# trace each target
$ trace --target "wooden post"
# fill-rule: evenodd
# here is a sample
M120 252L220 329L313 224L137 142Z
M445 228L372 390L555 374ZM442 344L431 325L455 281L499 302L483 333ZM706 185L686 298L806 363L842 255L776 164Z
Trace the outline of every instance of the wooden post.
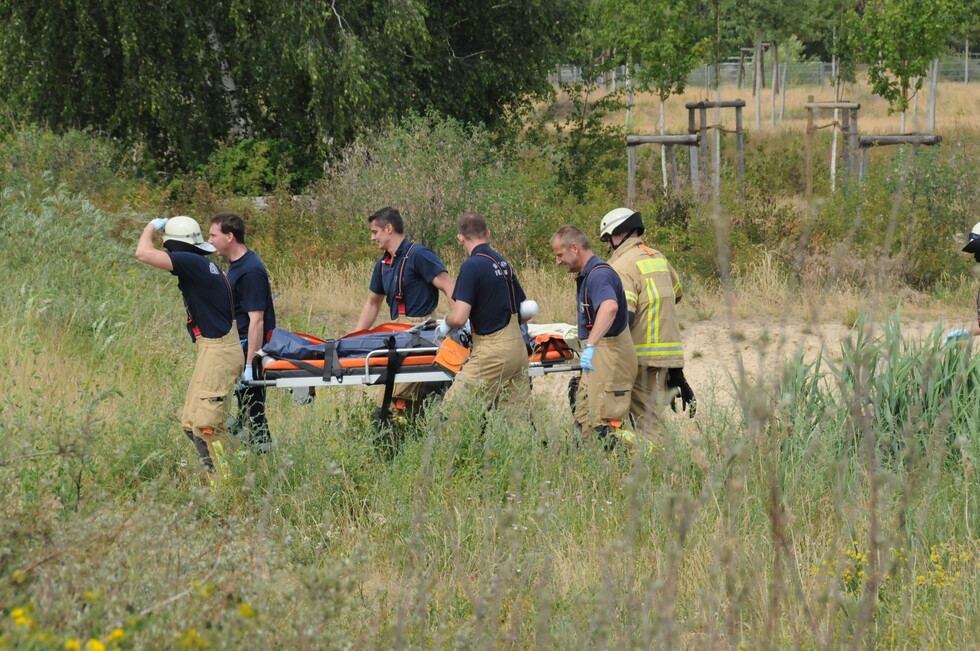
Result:
M704 162L706 169L702 176L707 177L707 169L709 158L709 154L707 134L707 108L702 101L699 108L699 122L698 133L701 138L699 155Z
M699 191L699 174L698 147L688 147L689 155L689 174L693 189ZM694 108L688 107L689 114L688 129L688 134L698 134L695 124Z
M842 159L844 164L841 167L841 175L844 179L848 179L850 175L850 163L851 157L850 146L851 142L850 131L850 109L844 109L841 114L842 148Z
M628 158L628 175L627 202L631 204L635 201L636 189L637 158L636 147L642 144L656 144L666 147L666 152L669 159L671 177L670 181L676 187L678 174L674 147L679 145L687 147L689 151L694 152L699 145L700 137L696 134L663 134L659 135L627 135L626 139ZM668 189L665 181L665 191Z
M808 106L807 109L807 115L805 151L806 187L805 195L808 199L812 195L813 189L813 162L814 134L813 113L814 109ZM815 96L809 95L807 101L808 104L812 104Z
M636 146L634 145L627 145L628 157L628 177L627 200L627 205L633 205L635 194L635 181L637 161Z
M745 168L744 163L744 136L743 125L742 106L736 106L736 143L737 163L738 179L741 187L744 183Z
M851 134L849 138L851 142L850 148L852 157L849 163L851 167L851 177L861 179L860 167L859 135L858 110L855 108L852 115L851 126Z

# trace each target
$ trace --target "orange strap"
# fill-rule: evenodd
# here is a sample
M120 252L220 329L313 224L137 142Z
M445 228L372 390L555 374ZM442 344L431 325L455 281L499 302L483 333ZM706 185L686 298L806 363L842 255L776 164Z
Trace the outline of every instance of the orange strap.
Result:
M659 252L649 247L642 243L638 243L637 246L639 248L649 255L654 256L659 254Z

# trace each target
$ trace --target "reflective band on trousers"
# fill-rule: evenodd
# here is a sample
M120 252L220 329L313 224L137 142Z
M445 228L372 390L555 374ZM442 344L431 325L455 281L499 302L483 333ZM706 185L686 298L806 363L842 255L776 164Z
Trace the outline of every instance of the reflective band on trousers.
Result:
M678 342L670 342L666 343L646 344L635 345L637 357L662 356L675 355L682 354L683 350L682 344Z

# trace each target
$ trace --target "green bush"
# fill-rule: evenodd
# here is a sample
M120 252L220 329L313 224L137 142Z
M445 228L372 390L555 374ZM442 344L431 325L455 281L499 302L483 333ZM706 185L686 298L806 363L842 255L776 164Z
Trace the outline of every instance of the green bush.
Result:
M292 175L287 170L291 167L285 144L277 140L244 139L236 142L227 143L213 152L209 157L207 165L201 170L203 176L215 190L226 194L254 196L270 193L281 183L287 186L291 185Z
M374 136L367 137L346 148L328 168L325 178L311 189L319 220L314 234L329 245L351 253L353 243L361 241L364 253L375 250L368 242L366 217L387 204L398 208L405 219L408 236L443 251L455 248L456 216L466 210L476 210L487 216L496 246L514 258L541 251L551 233L564 221L550 200L555 194L553 177L534 161L526 161L520 146L500 141L482 127L468 127L454 120L417 115Z

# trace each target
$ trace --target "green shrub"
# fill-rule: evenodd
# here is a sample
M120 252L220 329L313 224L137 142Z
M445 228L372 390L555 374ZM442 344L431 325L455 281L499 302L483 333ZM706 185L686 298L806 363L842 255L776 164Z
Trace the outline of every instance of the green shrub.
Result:
M405 219L408 237L444 251L458 249L455 238L457 214L470 209L486 214L497 247L516 259L547 244L548 236L563 222L561 213L552 206L553 180L535 161L521 164L523 153L518 146L499 141L488 131L479 127L468 127L452 119L415 116L374 136L366 137L346 148L329 167L324 180L311 188L318 221L313 234L328 244L349 253L362 241L365 254L375 250L368 242L366 217L387 204L398 208Z
M282 141L275 140L243 139L239 141L227 143L213 152L209 157L207 165L202 170L203 175L213 189L223 193L238 195L253 196L271 193L280 183L290 186L291 174L285 170L291 167L289 158L285 152L286 146Z

